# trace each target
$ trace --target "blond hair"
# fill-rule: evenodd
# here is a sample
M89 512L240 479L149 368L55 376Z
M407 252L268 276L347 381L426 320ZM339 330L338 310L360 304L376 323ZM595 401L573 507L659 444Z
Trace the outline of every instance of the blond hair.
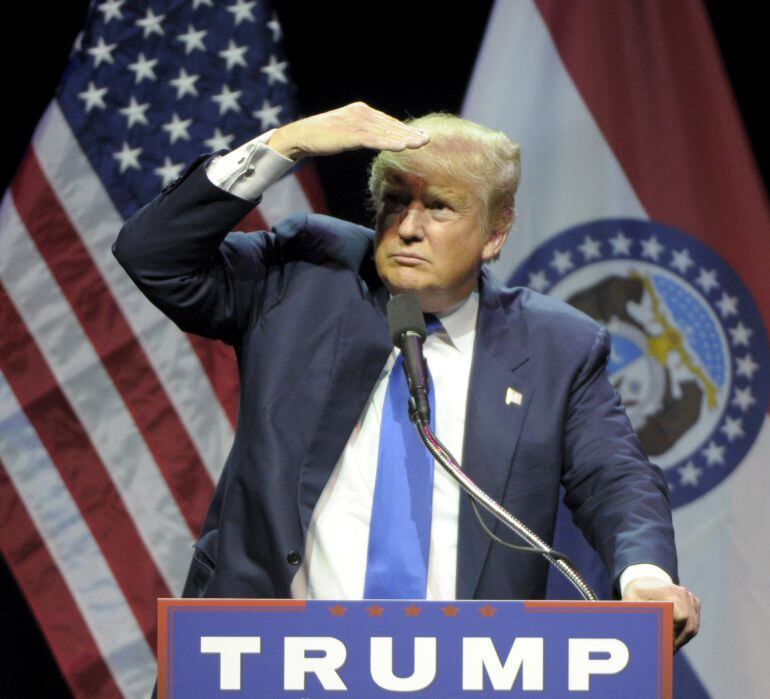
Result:
M386 179L395 174L420 176L429 179L439 179L466 186L478 196L482 209L482 219L488 233L504 225L511 226L514 217L515 195L520 179L520 159L519 146L502 133L449 113L436 112L404 122L428 132L431 142L420 148L401 151L381 151L371 163L368 183L370 203L376 213L380 210Z

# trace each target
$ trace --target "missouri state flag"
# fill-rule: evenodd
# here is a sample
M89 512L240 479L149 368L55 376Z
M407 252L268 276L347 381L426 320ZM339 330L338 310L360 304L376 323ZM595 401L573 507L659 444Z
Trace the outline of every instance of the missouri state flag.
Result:
M567 301L606 325L613 339L608 372L652 461L662 466L670 486L682 582L703 600L701 634L676 657L675 688L676 697L769 697L765 652L770 610L764 595L770 575L770 550L761 540L770 527L770 425L768 421L770 294L770 219L768 204L701 0L653 0L642 2L532 0L498 1L493 9L462 112L467 117L504 131L522 145L522 182L517 201L518 221L495 271L499 277ZM556 548L572 548L576 541L568 517L561 519ZM563 596L555 580L550 594Z

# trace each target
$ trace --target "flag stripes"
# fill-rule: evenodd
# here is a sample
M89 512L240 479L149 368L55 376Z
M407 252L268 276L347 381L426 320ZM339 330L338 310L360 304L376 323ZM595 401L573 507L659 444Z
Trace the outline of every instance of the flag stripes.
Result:
M114 699L122 696L66 581L10 479L4 464L0 460L0 544L8 562L13 568L20 587L37 617L47 620L42 628L58 664L77 695L103 699ZM4 379L0 378L1 391L10 392Z
M47 265L98 355L101 364L105 368L174 496L191 531L197 534L213 491L213 485L190 439L180 423L144 352L130 329L70 222L40 170L33 151L26 156L11 188L14 202L27 231L43 256Z

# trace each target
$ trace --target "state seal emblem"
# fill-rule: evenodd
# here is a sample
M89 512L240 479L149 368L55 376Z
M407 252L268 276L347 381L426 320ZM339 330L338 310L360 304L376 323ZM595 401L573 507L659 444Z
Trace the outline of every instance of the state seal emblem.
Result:
M733 269L714 251L680 231L649 221L633 219L608 219L581 224L555 236L535 250L513 274L509 284L528 287L567 302L606 326L611 335L612 349L607 372L651 460L665 469L674 507L686 504L720 483L745 457L758 435L766 413L770 388L770 353L763 321L752 297Z

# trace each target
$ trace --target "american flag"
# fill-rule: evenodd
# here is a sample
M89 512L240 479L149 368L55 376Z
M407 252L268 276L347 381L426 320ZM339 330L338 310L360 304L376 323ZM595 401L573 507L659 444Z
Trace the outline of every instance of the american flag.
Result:
M0 547L35 614L74 695L85 697L147 697L154 681L157 597L179 595L195 541L233 434L238 390L233 353L223 345L183 334L142 297L111 255L110 247L123 221L173 179L200 153L232 148L263 131L295 118L294 93L282 48L280 23L266 2L197 0L109 0L92 2L83 31L76 40L68 67L0 208L0 305L3 331L0 337ZM290 212L323 208L312 172L304 168L284 178L242 226L263 229Z

